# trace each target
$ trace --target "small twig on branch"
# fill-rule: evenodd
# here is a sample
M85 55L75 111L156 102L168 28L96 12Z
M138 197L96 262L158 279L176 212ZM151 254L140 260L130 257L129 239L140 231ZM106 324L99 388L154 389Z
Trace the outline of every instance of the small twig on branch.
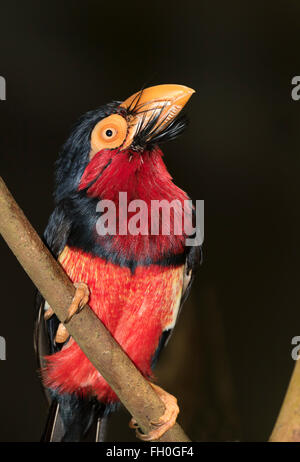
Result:
M269 441L272 442L300 442L300 361L296 361L287 391L276 422Z
M151 421L157 421L164 412L164 405L152 388L90 308L86 305L84 309L68 323L68 331L95 367L105 379L118 396L120 400L130 413L136 420L143 432L147 433L152 430ZM60 321L66 319L68 308L72 300L75 290L73 285L62 268L52 256L28 221L8 190L4 182L0 176L0 233L30 278L57 315ZM190 441L180 426L177 423L161 437L160 441L186 442Z

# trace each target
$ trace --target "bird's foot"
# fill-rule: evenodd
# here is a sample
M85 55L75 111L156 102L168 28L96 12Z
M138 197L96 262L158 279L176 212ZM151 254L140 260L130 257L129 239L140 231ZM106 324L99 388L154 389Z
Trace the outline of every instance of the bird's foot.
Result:
M90 293L89 289L86 283L80 282L78 283L74 283L76 290L72 301L71 304L68 309L68 315L65 321L64 320L64 324L68 323L73 317L73 316L81 311L88 302L89 301Z
M49 308L45 311L44 315L44 319L47 320L51 318L54 313L53 309L51 307L47 307ZM48 303L47 305L49 306Z
M72 319L75 314L79 313L88 302L90 294L89 288L86 283L81 282L79 283L74 283L76 290L75 294L71 303L68 309L68 313L67 317L64 322L59 324L56 334L55 339L56 343L64 343L69 336L69 334L64 324L66 324ZM50 306L44 315L45 320L48 320L54 313L51 307Z
M151 426L157 427L152 430L147 434L141 433L138 428L138 424L134 418L132 418L129 424L129 427L135 429L137 437L144 441L153 441L157 440L176 423L176 420L179 412L179 408L177 404L177 399L172 395L153 383L149 382L165 405L165 411L163 415L156 421L151 421Z

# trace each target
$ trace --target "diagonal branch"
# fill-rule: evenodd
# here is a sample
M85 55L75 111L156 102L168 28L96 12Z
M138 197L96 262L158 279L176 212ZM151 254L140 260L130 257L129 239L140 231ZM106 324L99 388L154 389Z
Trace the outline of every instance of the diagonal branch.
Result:
M152 388L90 308L86 307L68 323L68 331L92 363L113 389L123 404L136 420L143 432L147 433L152 429L151 421L157 421L164 412L164 405ZM52 308L60 321L66 319L68 308L72 300L75 290L73 285L62 268L52 256L28 221L8 190L4 182L0 176L0 233L28 275ZM190 441L177 423L161 437L160 441L186 442Z
M276 422L269 441L272 442L300 442L300 360L298 360L295 365L285 397L283 402Z

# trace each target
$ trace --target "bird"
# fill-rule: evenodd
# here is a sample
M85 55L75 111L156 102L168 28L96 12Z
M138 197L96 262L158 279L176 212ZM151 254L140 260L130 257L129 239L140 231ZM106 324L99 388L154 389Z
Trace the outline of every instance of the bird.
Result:
M182 224L186 217L191 230L195 221L195 209L186 193L175 184L165 165L160 144L174 139L186 129L187 117L182 110L195 91L187 86L174 84L162 84L142 89L123 101L114 101L88 112L79 118L62 148L56 162L54 196L55 207L44 232L44 242L72 281L76 290L65 321L60 322L52 309L38 292L36 299L37 311L35 327L35 346L43 388L50 403L49 413L42 441L103 441L105 424L110 414L119 408L119 398L68 333L68 323L87 303L154 389L165 405L165 412L148 434L143 434L134 418L129 423L140 439L147 441L158 440L176 421L179 410L176 398L154 383L153 370L163 348L168 342L202 259L202 245L186 246L189 233ZM166 216L162 207L152 219L152 204L173 204L170 211L168 233L162 230ZM115 206L107 213L111 202Z

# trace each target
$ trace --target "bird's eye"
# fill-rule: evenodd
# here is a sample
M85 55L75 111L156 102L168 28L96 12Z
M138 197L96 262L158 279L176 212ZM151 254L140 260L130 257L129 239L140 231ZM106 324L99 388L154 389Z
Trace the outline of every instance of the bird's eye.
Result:
M118 132L118 131L115 127L111 127L109 128L105 128L102 133L102 135L103 139L107 140L111 140L115 138L117 136Z
M94 128L91 135L91 144L92 150L94 154L102 149L113 149L121 146L126 138L128 126L126 120L121 116L117 114L113 114L100 121Z

